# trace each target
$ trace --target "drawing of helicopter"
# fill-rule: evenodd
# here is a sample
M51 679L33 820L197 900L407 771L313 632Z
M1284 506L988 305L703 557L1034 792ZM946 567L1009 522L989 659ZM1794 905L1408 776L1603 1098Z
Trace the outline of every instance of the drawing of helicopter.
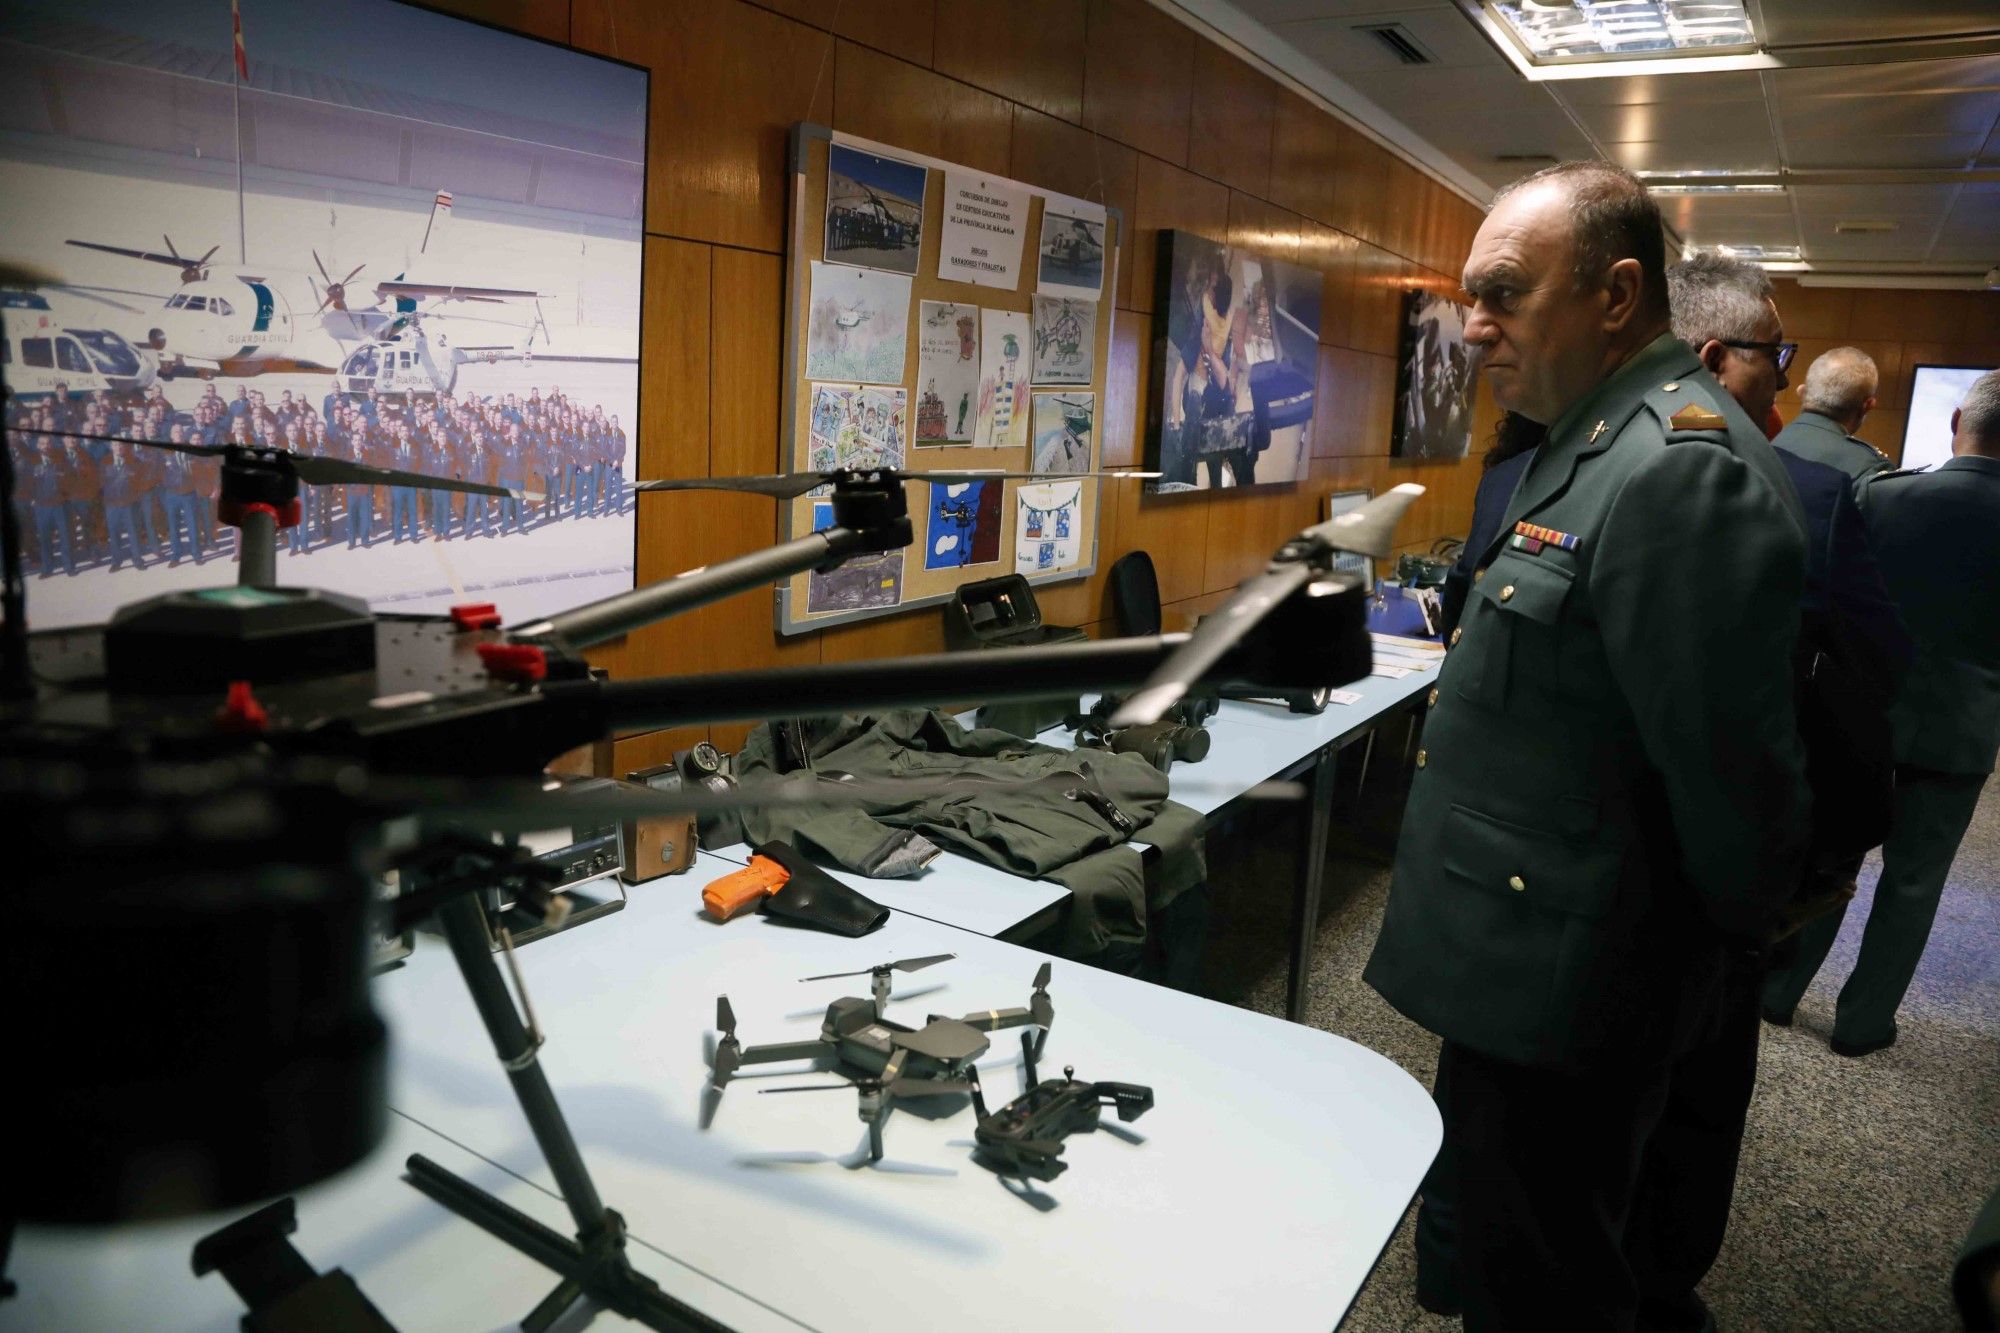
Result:
M410 372L439 366L437 353L418 347L423 340L403 336L425 316L450 303L532 300L542 294L533 290L410 280L405 272L374 283L364 291L350 290L366 263L335 279L315 249L314 270L218 264L215 245L199 256L182 253L169 236L162 236L163 250L133 248L71 238L68 245L177 269L182 285L151 312L144 340L158 358L158 373L166 379L181 375L247 377L269 372L345 372L355 342L377 344L373 364L378 375L388 352L396 368ZM435 256L451 214L452 194L438 191L418 254ZM441 387L435 375L426 392Z

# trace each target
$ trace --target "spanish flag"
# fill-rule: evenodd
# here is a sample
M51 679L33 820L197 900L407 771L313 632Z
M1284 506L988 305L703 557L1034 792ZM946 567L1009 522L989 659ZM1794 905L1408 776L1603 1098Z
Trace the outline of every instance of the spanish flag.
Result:
M240 9L240 0L232 0L233 51L236 74L239 80L244 81L248 80L247 55L244 41Z

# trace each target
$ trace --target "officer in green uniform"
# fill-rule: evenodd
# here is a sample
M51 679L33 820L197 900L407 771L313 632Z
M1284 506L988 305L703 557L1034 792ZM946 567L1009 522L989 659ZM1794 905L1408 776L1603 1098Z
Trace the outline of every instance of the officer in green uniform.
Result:
M1858 483L1892 466L1886 455L1853 435L1876 404L1879 375L1875 362L1864 352L1854 347L1838 347L1823 354L1811 364L1801 391L1802 413L1772 441L1776 446L1811 461L1838 469Z
M1839 996L1830 1046L1840 1054L1860 1057L1896 1041L1895 1013L1920 961L1949 870L2000 748L2000 371L1977 380L1953 418L1953 457L1935 470L1881 473L1861 490L1861 505L1891 594L1917 643L1916 659L1891 710L1897 765L1894 816L1859 957ZM1838 931L1842 913L1831 913L1804 927L1795 966L1770 978L1763 997L1766 1015L1788 1016L1818 970Z
M1795 884L1808 813L1789 671L1805 571L1804 528L1790 484L1763 434L1670 331L1660 215L1640 181L1606 162L1552 166L1503 191L1474 241L1463 284L1475 302L1465 326L1501 407L1550 426L1486 552L1430 704L1382 930L1364 977L1398 1010L1442 1037L1438 1094L1455 1171L1466 1328L1629 1328L1638 1302L1623 1224L1676 1058L1713 1022L1725 951L1765 933Z

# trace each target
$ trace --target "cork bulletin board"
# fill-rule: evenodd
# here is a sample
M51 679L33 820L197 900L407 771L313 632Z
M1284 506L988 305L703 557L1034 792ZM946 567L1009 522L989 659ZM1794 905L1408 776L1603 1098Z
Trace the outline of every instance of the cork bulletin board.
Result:
M912 479L906 486L915 541L902 551L851 561L837 571L799 575L777 588L777 629L790 635L946 602L960 584L1018 572L1037 584L1085 577L1096 570L1100 479L1070 475L1098 468L1122 221L1120 211L807 123L793 127L783 419L788 472L891 466L913 475L942 470L1046 473L1047 481L995 480L947 488ZM829 524L832 507L823 491L788 502L782 526L787 541Z

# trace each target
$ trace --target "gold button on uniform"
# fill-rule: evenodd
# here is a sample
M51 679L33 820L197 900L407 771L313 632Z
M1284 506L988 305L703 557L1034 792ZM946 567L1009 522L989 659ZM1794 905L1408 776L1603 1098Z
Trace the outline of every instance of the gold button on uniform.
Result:
M1500 600L1504 602L1510 600L1515 591L1515 585L1506 585L1501 591L1500 596Z
M1509 878L1508 883L1509 888L1517 892L1525 890L1525 881L1521 876L1516 875Z
M1662 386L1663 390L1670 392L1678 390L1680 386L1678 382L1670 382Z
M1439 695L1439 688L1433 687L1428 694L1427 706L1434 707L1438 701Z
M1483 579L1486 569L1483 567L1476 570L1473 576L1475 583Z
M1427 761L1427 751L1420 748L1417 752L1415 759L1415 764L1418 769L1424 768Z
M1456 646L1462 633L1462 627L1460 628L1455 628L1450 638L1450 646Z

